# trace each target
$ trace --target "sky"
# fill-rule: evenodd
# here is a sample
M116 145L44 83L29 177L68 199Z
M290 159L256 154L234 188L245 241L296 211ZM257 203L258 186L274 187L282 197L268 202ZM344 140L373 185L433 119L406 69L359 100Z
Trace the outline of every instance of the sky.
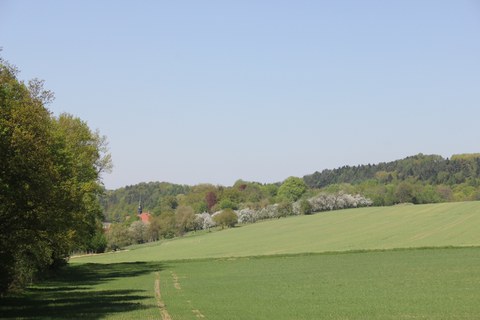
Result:
M184 184L212 183L229 186L239 179L266 183L342 166L392 161L420 153L449 157L453 154L480 152L480 0L335 1L264 1L258 0L226 1L46 1L0 0L0 56L19 68L21 80L36 78L45 79L45 87L55 92L56 100L48 107L54 115L66 112L79 117L108 137L114 168L111 174L104 175L103 181L108 190L151 180Z

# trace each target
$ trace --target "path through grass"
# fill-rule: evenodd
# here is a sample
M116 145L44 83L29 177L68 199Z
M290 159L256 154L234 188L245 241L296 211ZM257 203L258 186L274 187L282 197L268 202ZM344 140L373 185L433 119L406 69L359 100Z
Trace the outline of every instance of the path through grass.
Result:
M167 307L174 320L196 319L200 314L207 319L286 319L477 319L480 314L480 248L463 248L459 249L434 249L334 254L322 254L278 257L223 259L203 261L177 262L161 272L162 280L161 284Z
M477 319L480 312L480 248L436 248L362 252L310 254L275 256L211 259L162 263L82 264L68 268L54 281L48 281L27 290L26 296L3 298L0 313L2 318L29 319L162 319L162 314L169 314L173 320L224 319L454 319Z

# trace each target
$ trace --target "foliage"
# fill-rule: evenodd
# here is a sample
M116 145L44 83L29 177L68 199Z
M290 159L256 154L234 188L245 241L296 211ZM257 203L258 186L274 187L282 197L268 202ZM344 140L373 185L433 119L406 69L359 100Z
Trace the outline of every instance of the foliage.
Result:
M149 211L157 215L164 213L173 213L179 204L179 200L178 196L189 193L190 187L183 185L173 184L165 182L151 182L147 183L142 183L108 191L101 197L101 203L103 207L105 221L114 222L124 222L128 216L136 215L139 201L141 199L144 211Z
M188 231L193 230L195 218L195 214L192 208L187 206L180 206L176 209L175 216L175 224L179 234L182 234Z
M332 170L328 169L308 175L304 176L305 183L311 188L323 188L330 185L343 183L354 184L358 184L373 179L383 184L388 184L397 181L413 180L428 184L435 185L445 184L450 185L465 183L469 179L480 179L480 154L472 154L454 155L449 159L445 159L438 155L426 155L420 154L403 159L385 163L363 165L355 166L345 166Z
M38 80L31 81L28 86L17 79L17 70L0 59L0 261L0 294L9 288L20 287L34 279L37 274L51 268L64 264L71 251L89 248L93 237L97 234L101 211L97 198L102 192L100 181L101 173L111 168L110 157L107 153L106 139L97 132L92 132L84 121L64 113L55 119L45 106L53 99L53 93L43 89L43 82Z
M255 223L259 218L256 210L247 208L245 209L244 209L237 211L236 212L238 219L238 223L242 224L251 223Z
M202 229L204 230L208 230L213 227L217 225L216 224L213 220L211 215L210 214L205 212L205 213L195 215L194 226L194 230L198 230Z
M148 245L119 253L75 258L73 263L112 263L112 262L195 259L268 255L269 254L292 254L304 252L324 252L372 249L417 248L432 246L480 246L480 235L477 228L480 223L480 202L447 203L422 205L404 205L385 207L368 207L326 212L309 216L295 216L284 219L276 219L232 229L228 232L211 232L206 236L202 235L188 236Z
M106 233L107 243L108 243L107 248L114 251L122 248L133 243L128 229L126 225L122 224L112 224L110 228Z
M336 194L330 194L322 193L307 200L310 205L311 211L316 212L336 210L351 208L363 207L373 205L371 200L360 195L351 195L340 192Z
M212 217L215 223L223 228L228 227L233 227L238 223L238 219L236 214L235 213L232 209L225 209L213 215Z
M133 244L138 244L146 242L148 240L147 235L147 225L141 221L135 221L130 225L128 229L129 235L129 242Z
M303 199L299 201L298 201L293 204L293 209L292 207L293 212L297 215L307 215L313 213L313 208L310 202L311 201L305 200L307 199Z
M207 209L210 211L212 208L217 202L217 197L214 191L209 191L206 196Z
M225 209L229 209L236 210L238 207L238 205L228 198L224 198L226 199L222 199L219 203L219 209L221 210Z
M135 216L138 203L141 197L144 210L158 216L168 213L174 213L178 206L191 207L196 215L206 212L214 212L229 208L234 210L248 208L260 209L275 202L275 198L278 188L277 184L263 184L239 180L231 187L216 186L208 184L202 184L194 186L187 186L172 184L164 182L152 182L129 186L115 190L106 191L105 195L100 199L104 209L105 220L111 222L122 223Z
M301 178L295 177L288 177L278 189L278 196L281 200L286 201L292 202L296 201L306 192L307 188L306 184Z
M87 252L98 253L103 253L107 249L108 243L106 236L102 229L100 228L91 239L87 247Z

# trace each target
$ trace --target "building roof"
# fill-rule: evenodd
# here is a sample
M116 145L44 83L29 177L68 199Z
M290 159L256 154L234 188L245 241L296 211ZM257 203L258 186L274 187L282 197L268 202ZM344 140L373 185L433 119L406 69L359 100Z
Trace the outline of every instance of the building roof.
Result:
M151 217L150 213L146 212L144 212L138 215L138 216L143 223L149 223L150 221L150 217Z

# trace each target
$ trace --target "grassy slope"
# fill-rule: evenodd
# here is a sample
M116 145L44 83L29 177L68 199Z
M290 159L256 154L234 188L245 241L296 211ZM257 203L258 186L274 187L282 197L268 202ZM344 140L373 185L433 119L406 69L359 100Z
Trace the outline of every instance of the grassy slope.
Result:
M357 250L441 246L480 246L480 202L465 202L426 205L365 208L344 210L262 222L227 230L166 241L152 245L141 246L129 251L95 256L84 257L72 259L72 263L113 263L133 261L158 261L235 256L248 256L313 252Z

